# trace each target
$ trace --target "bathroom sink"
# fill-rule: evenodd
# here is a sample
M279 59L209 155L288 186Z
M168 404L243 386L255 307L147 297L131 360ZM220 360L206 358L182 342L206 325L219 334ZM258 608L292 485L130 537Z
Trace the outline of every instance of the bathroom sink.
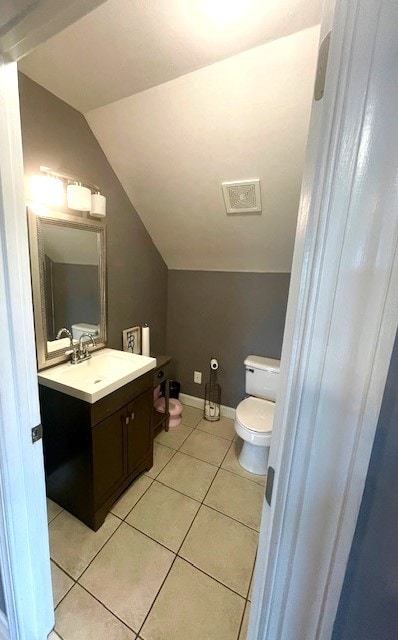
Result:
M105 348L93 353L91 358L78 364L65 363L38 373L38 379L40 384L88 402L92 404L126 384L156 367L156 358Z

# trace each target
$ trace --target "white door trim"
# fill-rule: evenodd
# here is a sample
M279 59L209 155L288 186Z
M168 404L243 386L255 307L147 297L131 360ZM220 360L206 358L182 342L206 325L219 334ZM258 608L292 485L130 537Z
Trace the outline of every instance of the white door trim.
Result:
M16 14L9 24L9 29L0 35L0 54L8 61L16 61L27 54L39 45L88 13L104 2L106 0L36 0L18 14L15 8Z
M31 428L40 423L27 232L19 106L17 67L16 63L4 63L0 58L0 321L0 513L0 558L10 636L14 640L43 640L51 630L54 619L51 584L42 446L41 441L32 445Z
M337 0L323 106L314 105L300 211L281 367L281 392L276 410L270 462L276 472L271 507L264 505L248 638L259 640L330 640L367 471L397 325L398 293L397 245L398 241L398 197L395 172L398 161L398 126L395 110L397 99L398 15L396 5L386 0Z

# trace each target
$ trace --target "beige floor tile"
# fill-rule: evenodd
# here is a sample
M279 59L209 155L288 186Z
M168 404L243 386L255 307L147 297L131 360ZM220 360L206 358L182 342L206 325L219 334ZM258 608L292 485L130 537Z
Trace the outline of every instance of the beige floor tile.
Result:
M78 585L75 585L56 610L56 631L62 636L63 640L97 640L101 638L106 638L106 640L135 640L136 635L114 616L94 598Z
M169 430L168 432L162 431L156 436L155 441L160 444L162 444L176 450L178 450L183 443L186 439L192 432L194 428L181 424L180 426Z
M239 438L238 440L232 443L228 452L221 466L222 468L232 472L245 478L253 481L261 485L265 486L266 475L259 475L253 474L245 470L239 463L238 459L243 443L243 441Z
M64 509L57 504L53 501L48 498L46 499L47 503L47 522L49 523Z
M186 495L200 501L204 498L217 471L217 467L191 457L177 451L174 457L159 475L158 480L170 487L182 492Z
M111 512L120 518L124 519L153 482L153 480L146 475L142 475L137 479L136 479L113 506Z
M64 511L52 521L49 526L50 548L50 555L53 560L70 575L76 579L78 578L99 550L120 524L120 520L110 513L101 528L96 532L93 531L66 511Z
M155 442L153 454L154 462L153 466L150 470L146 472L146 475L154 479L161 471L173 456L175 452L171 449Z
M200 506L198 502L158 482L155 481L127 518L126 521L146 534L176 552L179 548Z
M80 582L109 609L129 626L138 632L174 559L174 554L123 522L119 529L101 551L81 578Z
M205 506L202 506L180 551L179 555L197 567L246 598L249 587L258 540L258 534L251 529Z
M199 422L196 428L203 431L226 439L232 441L236 434L234 427L234 421L231 419L225 417L221 417L220 420L212 422L204 419L204 418Z
M258 484L240 477L227 471L220 469L204 501L208 505L223 513L232 517L244 524L257 530L259 529L264 493L264 488Z
M250 603L246 603L246 605L243 619L242 626L240 632L239 639L237 640L247 640L248 625L249 621L250 607Z
M51 571L53 594L53 603L55 608L66 594L71 588L73 586L74 582L67 574L58 567L55 563L51 561Z
M227 451L230 445L228 440L214 436L199 430L195 429L189 437L185 441L180 449L180 451L200 459L211 464L220 466Z
M148 617L140 634L144 640L232 640L237 638L245 601L242 598L210 578L179 558L177 558Z
M182 424L191 427L195 427L203 417L203 409L199 409L191 406L183 405L182 420Z

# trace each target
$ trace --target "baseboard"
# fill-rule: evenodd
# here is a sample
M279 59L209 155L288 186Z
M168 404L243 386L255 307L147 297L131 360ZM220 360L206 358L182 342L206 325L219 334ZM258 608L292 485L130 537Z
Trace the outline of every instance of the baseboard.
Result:
M180 393L179 398L182 403L193 407L203 409L204 403L203 398L200 398L189 395L188 394ZM235 419L235 408L229 407L221 404L221 415L228 418Z
M0 640L9 640L9 630L8 623L7 619L5 615L1 610L0 612Z

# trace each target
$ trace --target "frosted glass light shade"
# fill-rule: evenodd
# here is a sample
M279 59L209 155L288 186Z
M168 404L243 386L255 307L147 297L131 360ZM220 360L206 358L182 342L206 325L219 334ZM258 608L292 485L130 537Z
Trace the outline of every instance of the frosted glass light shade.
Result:
M45 204L52 206L63 206L65 201L64 186L62 180L48 175L33 175L31 178L30 192L31 190L31 199L33 202Z
M90 189L79 184L69 184L67 187L67 204L70 209L81 211L90 211L91 207L91 191Z
M106 216L106 197L101 194L97 192L92 194L91 199L91 209L90 214L91 216L101 218Z

